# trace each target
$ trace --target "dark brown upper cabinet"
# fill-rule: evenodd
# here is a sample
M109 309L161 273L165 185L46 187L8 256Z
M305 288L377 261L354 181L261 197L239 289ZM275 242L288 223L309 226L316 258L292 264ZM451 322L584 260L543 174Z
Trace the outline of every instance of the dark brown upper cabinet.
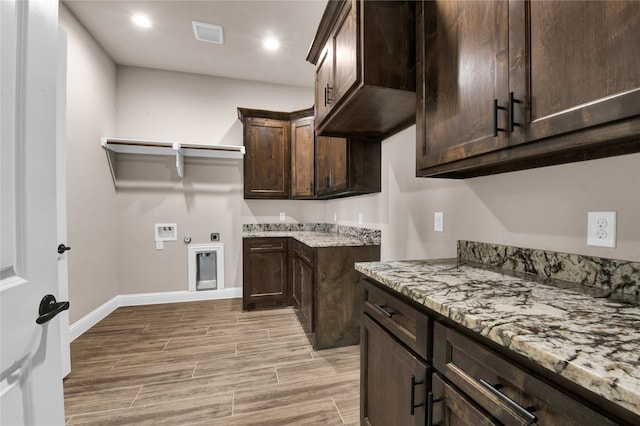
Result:
M316 35L307 57L308 61L316 65L315 93L316 129L319 135L326 136L351 137L362 139L383 139L415 123L415 36L414 3L409 1L379 1L343 0L328 2Z
M281 112L238 108L239 119L244 123L244 139L246 152L244 162L244 199L325 199L380 192L381 188L381 140L361 140L326 137L317 137L314 128L314 117L313 108L289 113Z
M314 119L312 115L306 117L296 119L291 122L291 198L296 199L313 198L315 194L314 152L315 142Z
M632 1L554 1L542 2L514 1L422 1L416 4L416 65L417 69L416 154L417 176L464 178L631 153L640 151L640 57L636 52L640 39L640 2Z
M253 110L238 108L239 119L244 123L244 143L245 147L244 168L244 199L288 199L290 192L290 119L282 114L269 111Z
M374 141L317 136L316 141L316 198L333 198L379 192L381 191L381 141Z

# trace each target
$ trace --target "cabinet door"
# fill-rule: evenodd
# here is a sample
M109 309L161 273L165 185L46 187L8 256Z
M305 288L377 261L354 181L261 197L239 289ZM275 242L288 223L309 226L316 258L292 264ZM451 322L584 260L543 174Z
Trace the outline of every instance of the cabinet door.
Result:
M359 2L355 0L347 0L344 5L332 36L333 56L333 65L334 69L332 89L330 91L331 102L339 102L342 97L353 87L358 80L359 60L359 35L357 23L358 18Z
M380 425L424 425L426 418L426 405L427 389L430 389L429 367L405 348L367 315L363 313L362 318L361 347L361 424Z
M314 301L313 294L313 268L309 265L301 261L300 264L300 280L301 300L300 308L303 315L307 322L309 332L315 331L313 313L313 305Z
M348 159L347 146L348 142L347 139L331 137L330 172L330 189L332 192L342 191L348 189Z
M313 117L294 120L291 124L291 198L308 198L313 197L315 184L314 151L314 124Z
M245 135L244 139L246 150L244 168L244 198L269 198L280 199L289 197L290 180L289 129L289 122L278 120L251 117L246 119L244 127Z
M248 310L263 307L284 306L288 304L289 293L288 288L288 242L286 238L245 238L243 242L243 309Z
M324 195L330 193L344 191L348 189L348 140L343 138L325 137L317 137L316 144L316 189L317 195Z
M496 109L495 100L500 108L504 108L507 99L508 57L508 9L506 1L494 0L490 1L425 1L418 6L417 39L418 86L417 125L417 175L421 174L420 170L508 147L507 133L495 129L504 129L507 121L506 109Z
M301 307L301 289L302 277L301 275L302 271L301 266L302 262L298 257L294 255L292 259L292 296L293 306L299 308Z
M333 50L332 43L328 42L321 55L317 64L315 82L315 121L317 125L325 117L331 107L331 90L333 83Z
M538 2L511 1L509 8L510 89L519 103L514 104L514 122L521 124L515 127L511 138L514 145L608 123L640 114L640 56L637 51L640 44L640 1L560 1ZM606 139L607 135L599 135L600 140Z
M330 192L330 183L329 179L331 164L331 138L318 136L316 139L316 192L318 196Z

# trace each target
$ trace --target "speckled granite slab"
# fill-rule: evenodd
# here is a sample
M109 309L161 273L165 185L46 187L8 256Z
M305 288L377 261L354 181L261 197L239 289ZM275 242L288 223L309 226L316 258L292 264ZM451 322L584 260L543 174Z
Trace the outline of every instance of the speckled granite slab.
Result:
M467 262L480 263L491 267L535 274L546 277L598 288L625 295L640 296L640 263L634 262L547 251L468 241L458 241L458 258L462 263Z
M247 224L243 225L243 238L276 237L291 237L301 242L310 247L364 246L375 245L380 245L381 237L381 231L372 229L354 227L350 227L339 225L315 223L313 224L303 223L301 224Z
M355 263L356 270L448 318L519 354L526 356L540 365L610 400L640 416L640 306L596 298L567 289L551 286L538 281L464 265L458 267L456 259L446 261L407 261Z

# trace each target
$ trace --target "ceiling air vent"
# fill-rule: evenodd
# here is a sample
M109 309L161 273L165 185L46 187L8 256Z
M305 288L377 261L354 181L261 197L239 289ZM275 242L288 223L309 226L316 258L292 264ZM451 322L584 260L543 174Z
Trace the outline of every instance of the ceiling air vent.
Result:
M207 23L196 21L192 21L195 37L198 40L213 43L219 44L223 44L224 39L223 34L223 27L219 25L215 24Z

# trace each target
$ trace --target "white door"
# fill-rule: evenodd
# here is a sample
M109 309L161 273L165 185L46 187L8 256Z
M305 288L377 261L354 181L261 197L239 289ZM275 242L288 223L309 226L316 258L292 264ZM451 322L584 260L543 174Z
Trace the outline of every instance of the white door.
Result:
M61 351L61 332L58 316L42 324L35 323L38 318L50 319L52 315L40 316L39 307L45 295L58 295L58 270L56 200L56 101L58 25L58 2L50 0L1 0L0 4L1 34L1 105L0 109L1 155L1 200L0 351L0 425L64 425ZM63 309L64 305L53 304L50 308Z
M57 213L57 239L58 243L66 246L67 236L66 195L66 115L67 39L67 34L59 27L58 42L57 87L56 112L57 116L56 123L56 183ZM59 319L61 334L61 350L62 374L64 378L71 372L70 353L69 316L68 311L60 312ZM58 254L58 298L62 300L68 300L68 271L67 252Z

